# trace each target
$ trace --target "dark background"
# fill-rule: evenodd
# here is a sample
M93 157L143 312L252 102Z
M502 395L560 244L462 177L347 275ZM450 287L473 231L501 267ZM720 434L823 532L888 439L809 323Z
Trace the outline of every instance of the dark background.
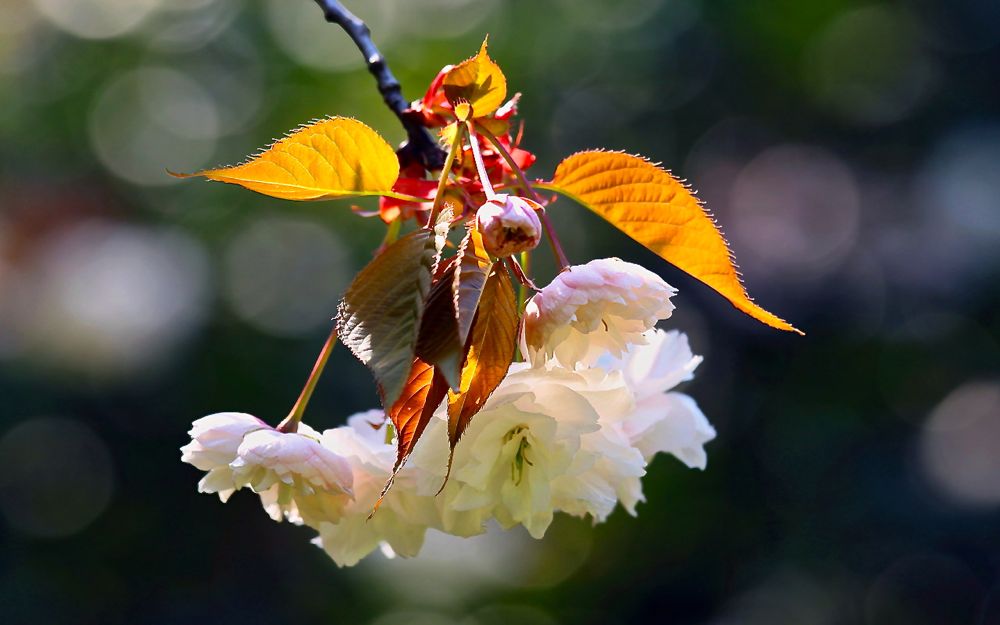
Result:
M560 158L579 148L603 146L648 155L690 181L720 219L757 301L807 331L803 338L768 330L571 202L561 201L551 209L573 262L615 254L654 269L680 290L673 320L706 360L688 389L718 429L704 474L661 456L651 466L638 519L618 511L602 526L560 517L541 543L516 530L467 541L431 537L421 559L403 562L374 555L355 569L338 570L299 527L274 525L243 492L226 505L196 491L198 472L178 460L191 420L219 410L244 410L276 423L293 402L326 334L340 292L382 237L382 224L352 215L349 203L284 203L224 185L170 179L165 172L234 162L301 122L328 114L355 115L397 143L403 133L380 100L357 52L310 0L4 0L0 6L0 623L370 623L380 625L554 623L997 625L1000 621L1000 8L995 0L924 1L470 0L353 1L412 99L418 97L441 66L472 55L485 33L513 91L521 91L526 147L540 155L532 174L549 177ZM345 350L335 352L306 420L322 429L377 403L372 383ZM539 273L544 281L553 266L543 249Z

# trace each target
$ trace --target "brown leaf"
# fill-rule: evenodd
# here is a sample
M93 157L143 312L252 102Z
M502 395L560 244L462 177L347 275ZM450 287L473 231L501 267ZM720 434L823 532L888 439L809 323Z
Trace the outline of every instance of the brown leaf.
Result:
M459 340L453 288L456 271L456 263L450 260L442 263L440 276L432 286L425 305L416 345L416 355L424 361L436 367L449 385L457 386L458 374L462 357L462 344Z
M394 474L403 464L422 434L433 415L434 411L444 398L447 392L447 386L440 374L436 373L434 367L419 358L415 358L402 393L389 412L389 417L396 431L397 445L397 459L393 470Z
M474 224L470 224L456 256L440 263L439 271L427 300L416 347L416 354L428 363L436 366L451 388L458 390L459 386L464 349L492 263L484 247L482 238Z
M388 411L388 416L396 431L397 457L392 471L369 515L369 520L374 515L392 486L396 475L405 462L433 416L434 412L444 399L448 390L447 384L434 367L418 358L414 358L401 395Z
M492 265L490 257L485 248L482 237L474 223L470 223L457 255L459 269L454 278L454 297L456 314L458 325L458 339L463 346L466 342Z
M500 262L493 266L485 285L466 345L466 354L463 365L459 392L448 391L449 437L452 451L473 417L483 406L488 398L505 377L514 356L519 320L516 298L509 276Z
M338 312L337 331L340 339L360 361L371 370L379 388L383 404L387 408L393 406L401 394L414 358L417 335L431 281L431 269L435 256L435 237L428 230L418 230L401 238L381 252L357 275L343 298Z

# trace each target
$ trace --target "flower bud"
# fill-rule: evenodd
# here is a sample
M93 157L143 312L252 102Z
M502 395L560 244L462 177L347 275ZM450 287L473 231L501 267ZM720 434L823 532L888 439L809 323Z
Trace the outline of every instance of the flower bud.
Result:
M482 236L487 251L495 256L503 258L524 251L532 249L538 245L542 232L541 223L536 211L541 208L537 203L517 196L499 194L479 207L476 217L478 230Z

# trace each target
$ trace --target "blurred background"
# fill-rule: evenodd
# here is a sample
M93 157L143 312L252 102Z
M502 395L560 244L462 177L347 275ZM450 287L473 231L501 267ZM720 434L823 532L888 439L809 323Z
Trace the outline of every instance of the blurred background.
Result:
M598 145L648 155L691 182L723 225L756 301L807 331L805 339L769 330L569 201L551 209L572 261L617 255L656 270L680 290L669 326L685 330L706 360L688 389L718 429L704 474L663 456L651 465L637 519L618 510L604 526L561 517L540 543L515 530L466 541L431 535L420 559L393 562L376 553L355 569L338 570L299 527L275 525L241 492L227 506L195 491L199 473L178 460L191 420L221 410L244 410L276 423L292 404L328 331L338 296L381 239L383 225L351 214L350 203L284 203L226 185L172 179L164 173L234 162L303 121L331 113L359 117L395 143L404 137L347 37L309 0L3 0L0 4L0 623L229 623L496 624L633 623L785 625L1000 624L1000 4L995 1L736 0L348 0L347 5L367 21L410 100L419 97L440 67L472 55L485 33L521 104L525 147L539 154L533 175L547 178L563 155ZM321 430L377 403L367 372L344 351L336 351L306 419ZM540 278L552 276L545 250L538 254Z

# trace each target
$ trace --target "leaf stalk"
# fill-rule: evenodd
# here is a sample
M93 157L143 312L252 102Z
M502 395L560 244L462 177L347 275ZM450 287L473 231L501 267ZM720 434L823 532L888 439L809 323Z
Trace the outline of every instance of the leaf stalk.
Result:
M433 204L431 210L426 227L429 229L433 229L438 217L444 198L444 191L455 160L457 155L462 150L462 143L464 136L464 127L460 124L456 126L455 135L446 157L441 173Z
M317 383L326 365L338 338L336 327L335 325L319 353L316 362L296 402L287 416L277 427L278 431L287 433L296 432L303 415L314 391Z

